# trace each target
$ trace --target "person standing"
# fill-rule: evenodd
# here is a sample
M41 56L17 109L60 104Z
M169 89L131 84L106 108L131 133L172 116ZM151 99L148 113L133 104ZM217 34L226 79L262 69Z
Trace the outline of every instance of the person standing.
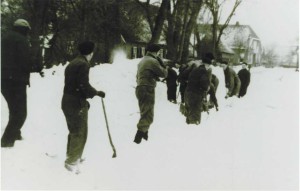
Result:
M209 74L208 70L210 69L211 61L209 58L205 57L202 60L203 65L198 62L194 63L190 71L186 70L186 72L189 72L188 79L187 87L185 93L185 97L186 123L189 124L194 124L199 125L201 122L201 113L204 99L206 99L207 92L209 89L210 83Z
M247 92L247 89L250 83L250 79L251 75L249 70L248 65L245 61L244 63L243 61L242 68L238 73L239 78L241 82L241 86L238 97L240 98L241 97L245 96Z
M168 69L168 75L166 79L167 87L167 96L169 101L175 104L177 103L176 93L177 91L177 74L175 70L170 67Z
M225 97L227 99L228 97L237 96L238 96L240 89L240 87L241 83L239 78L235 71L230 67L228 62L224 61L223 60L222 66L224 70L225 80L225 85L228 91Z
M147 53L138 64L137 75L136 74L137 85L135 93L137 98L140 111L140 117L139 121L137 125L137 132L134 139L134 143L140 144L143 139L148 140L148 131L153 121L154 115L155 93L156 81L159 81L159 78L166 78L168 73L168 66L164 66L162 62L158 57L158 53L161 48L158 44L149 44L146 49Z
M65 168L70 171L77 173L79 173L78 164L81 158L85 145L87 139L88 127L88 112L90 105L86 98L93 98L94 96L98 96L104 98L106 94L102 91L98 91L90 85L89 80L90 60L92 59L94 47L94 43L90 41L84 41L78 45L79 56L72 60L65 70L65 83L61 107L65 116L69 132L68 138L67 149L67 157L65 161Z
M36 62L32 54L28 37L31 27L27 20L22 19L18 19L14 22L12 30L2 35L1 44L1 90L2 94L7 102L9 111L9 120L5 130L1 139L1 147L13 147L16 140L22 140L21 129L27 117L27 85L31 86L30 85L30 72L39 72L43 78L42 67L42 63Z
M184 102L184 95L187 84L188 77L184 76L183 77L183 73L188 67L188 65L186 64L181 64L179 67L179 73L177 81L180 83L179 90L181 97L181 104L184 104L185 100Z

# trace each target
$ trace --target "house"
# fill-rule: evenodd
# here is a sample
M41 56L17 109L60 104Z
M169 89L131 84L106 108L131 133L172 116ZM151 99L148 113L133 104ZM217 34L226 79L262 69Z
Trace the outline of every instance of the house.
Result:
M232 63L236 64L240 62L240 61L244 61L255 66L259 66L262 62L262 58L263 50L261 42L259 38L252 28L248 25L240 25L238 21L235 25L228 25L225 29L223 34L221 38L221 43L226 45L235 53L231 61Z
M239 64L240 61L244 61L255 66L261 65L262 61L263 48L262 47L261 42L259 38L254 31L249 25L240 25L238 22L234 25L228 25L224 30L220 40L219 49L220 53L216 56L217 60L225 60L234 64ZM200 24L197 29L199 34L198 50L199 54L202 54L206 52L213 52L212 42L212 38L211 25L207 24Z

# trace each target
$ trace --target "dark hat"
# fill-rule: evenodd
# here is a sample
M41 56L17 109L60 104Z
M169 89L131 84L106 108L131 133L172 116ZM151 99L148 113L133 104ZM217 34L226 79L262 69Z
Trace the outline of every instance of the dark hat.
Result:
M83 42L78 45L78 49L80 53L80 54L84 55L88 55L92 53L94 49L95 45L93 42L89 41L85 41Z
M208 64L212 64L211 59L207 57L204 57L202 60L203 63Z
M158 52L161 48L161 46L157 44L150 44L146 47L146 51L154 52Z
M248 64L245 62L241 63L244 64L247 66Z

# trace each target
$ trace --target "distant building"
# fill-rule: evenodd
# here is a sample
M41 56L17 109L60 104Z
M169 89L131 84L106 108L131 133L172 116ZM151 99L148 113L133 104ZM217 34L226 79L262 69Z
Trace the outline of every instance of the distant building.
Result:
M249 25L240 25L238 22L234 25L229 25L225 28L221 37L220 43L219 45L220 55L216 55L217 60L225 60L230 62L237 65L240 61L244 61L255 66L261 65L262 61L263 48L262 47L261 42L259 38L254 31ZM204 25L200 24L202 25L198 25L198 31L201 36L200 43L198 41L198 51L202 54L206 52L212 52L213 48L212 47L212 38L211 25Z
M235 52L233 59L232 57L232 62L235 63L239 63L240 61L244 61L255 66L259 66L262 62L262 58L263 50L261 42L259 38L252 28L248 25L240 25L238 21L235 25L230 25L225 29L223 34L221 38L221 43L226 45L233 50L234 54Z

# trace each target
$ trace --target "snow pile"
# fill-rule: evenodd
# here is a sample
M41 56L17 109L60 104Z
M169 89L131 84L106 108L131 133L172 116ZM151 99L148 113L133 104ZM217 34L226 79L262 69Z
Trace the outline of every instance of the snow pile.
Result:
M251 69L251 81L246 97L241 99L235 98L225 99L225 87L223 70L219 67L213 67L213 73L217 75L220 81L217 93L219 105L219 111L211 110L209 115L203 112L200 126L185 124L185 118L179 113L179 105L173 104L167 101L166 86L163 82L157 84L154 122L150 128L148 141L144 141L139 145L133 143L139 112L135 91L135 78L138 60L116 59L113 64L101 64L90 69L90 82L95 88L106 92L105 105L110 129L117 152L117 158L111 159L113 153L109 144L101 101L99 97L89 100L91 107L89 113L89 134L84 153L86 159L81 168L82 173L78 175L71 174L63 168L65 157L68 132L64 116L60 108L64 82L64 66L58 66L46 71L46 75L43 79L37 74L31 75L31 86L28 90L28 118L22 130L24 141L17 141L13 149L1 149L2 155L1 169L2 173L1 183L2 189L199 189L221 189L226 190L239 189L291 189L298 190L298 177L299 99L299 75L292 69L277 68L269 69L261 67ZM2 120L1 136L8 121L8 109L5 101L2 96L1 116ZM241 68L235 68L236 72Z

